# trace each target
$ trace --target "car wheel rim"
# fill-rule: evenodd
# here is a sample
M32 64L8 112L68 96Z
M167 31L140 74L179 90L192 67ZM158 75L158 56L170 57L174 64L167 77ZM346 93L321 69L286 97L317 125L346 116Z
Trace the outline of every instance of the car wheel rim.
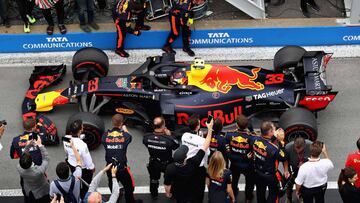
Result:
M295 140L296 138L301 137L305 139L309 139L310 137L308 133L304 131L296 131L288 133L286 137L287 137L287 141L290 142Z

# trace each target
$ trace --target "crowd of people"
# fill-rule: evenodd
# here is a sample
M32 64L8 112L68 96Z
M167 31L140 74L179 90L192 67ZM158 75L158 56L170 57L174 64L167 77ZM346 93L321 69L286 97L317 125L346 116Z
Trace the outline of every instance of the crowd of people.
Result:
M221 120L209 118L206 123L207 132L200 130L200 118L195 114L188 118L186 129L179 140L167 129L165 119L160 116L155 118L153 122L154 131L144 134L143 142L149 153L149 161L147 165L149 176L151 198L154 201L158 199L161 174L164 174L164 185L166 197L175 199L178 203L199 203L204 201L205 188L208 187L208 202L213 203L254 202L254 189L256 185L256 200L261 203L270 202L279 202L279 198L286 194L286 202L296 202L300 200L306 203L314 202L318 203L325 202L324 198L328 180L327 173L335 167L330 159L325 144L319 141L312 142L299 137L285 145L283 130L270 121L263 121L260 127L260 136L248 129L249 120L243 115L239 115L236 119L236 130L224 132ZM106 131L102 137L102 143L105 149L105 156L106 166L94 176L95 168L91 155L84 140L82 120L77 120L70 124L68 135L63 136L63 144L67 159L57 162L56 171L57 178L50 182L46 174L50 158L47 151L42 142L43 138L41 134L36 133L36 121L30 118L23 122L24 133L13 138L10 150L10 156L14 159L19 159L17 170L20 176L20 184L26 203L51 202L103 202L104 197L97 189L103 175L106 174L111 195L107 202L116 202L123 190L126 203L143 202L135 198L134 191L135 187L133 178L127 159L127 149L132 140L132 136L124 124L124 116L116 113L112 118L112 128ZM357 142L358 152L349 155L345 164L346 168L342 169L338 181L338 186L341 197L345 203L360 202L360 181L358 177L360 170L360 138ZM245 196L240 196L238 187L239 179L242 174L245 178ZM4 133L5 123L0 128L0 137ZM283 162L283 170L279 170L279 162ZM294 184L296 189L293 196L293 189ZM119 181L123 188L120 190Z
M117 36L115 53L122 57L129 57L129 55L124 49L124 44L127 33L137 36L141 35L141 31L145 30L146 31L151 29L150 25L145 25L144 22L147 10L147 5L146 0L117 0L112 9L112 16L117 32ZM184 50L189 56L195 56L195 53L190 48L190 40L191 32L189 26L193 24L193 17L194 15L192 9L196 4L203 3L203 0L180 0L173 2L173 5L169 12L170 27L171 31L166 41L162 50L168 53L177 53L172 49L171 45L177 38L181 30ZM64 9L64 0L16 0L20 15L24 25L23 29L25 33L30 33L31 31L30 25L34 24L38 20L31 14L35 5L42 11L43 16L48 24L46 31L47 35L52 35L54 32L54 20L52 16L52 10L56 10L57 21L60 34L67 34L67 29L64 23L65 14ZM94 0L76 0L78 15L80 29L88 33L94 30L99 30L99 25L95 22L94 13ZM0 0L0 17L2 18L4 26L10 27L10 24L8 14L8 0ZM106 5L106 0L98 0L99 9L104 9ZM135 26L132 26L133 19L136 19Z

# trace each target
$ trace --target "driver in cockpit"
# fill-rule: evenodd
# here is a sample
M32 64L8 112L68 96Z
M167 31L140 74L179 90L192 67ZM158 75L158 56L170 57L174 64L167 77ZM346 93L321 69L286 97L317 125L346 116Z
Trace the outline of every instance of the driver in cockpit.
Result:
M175 86L182 85L187 85L188 83L188 79L186 73L186 71L175 71L170 77L170 79L171 85Z

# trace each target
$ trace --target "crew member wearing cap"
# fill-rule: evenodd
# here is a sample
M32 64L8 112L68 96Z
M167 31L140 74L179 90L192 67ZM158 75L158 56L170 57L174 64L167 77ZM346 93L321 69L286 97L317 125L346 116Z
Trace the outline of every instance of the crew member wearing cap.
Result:
M174 195L175 198L178 203L190 202L193 203L199 203L198 197L194 195L198 192L194 189L194 181L196 181L197 171L201 162L204 161L205 153L208 152L212 134L213 120L211 120L210 123L206 123L208 130L206 138L201 146L194 151L196 155L189 158L188 153L191 149L186 145L181 145L175 152L173 157L174 159L174 163L172 163L167 166L164 178L164 185L167 197L170 198Z
M127 165L127 158L126 154L128 145L132 142L132 136L128 132L125 125L123 125L124 117L120 114L115 114L112 118L112 122L113 128L104 133L102 142L104 146L105 150L105 159L107 165L112 163L112 165L117 167L116 177L118 182L119 180L124 187L125 193L125 197L126 203L134 203L135 201L133 191L134 193L134 182L132 174L129 167ZM112 176L111 171L108 170L107 172L108 180L108 184L111 191L112 188Z
M64 137L71 138L73 144L81 156L82 164L81 169L82 167L82 179L89 184L92 180L93 174L95 170L95 166L92 160L92 158L87 146L87 144L81 139L84 135L83 133L82 135L83 129L83 124L81 120L75 120L74 122L70 124L69 132L67 132L71 134ZM64 149L67 155L67 161L69 165L71 172L74 173L76 169L77 164L77 160L72 148L69 142L63 142L64 146ZM83 199L88 190L88 186L87 185L83 183L80 190L80 195L81 199Z
M275 203L279 201L279 190L278 186L279 182L279 176L278 167L279 161L283 162L286 161L286 158L284 150L284 131L280 127L277 131L273 122L268 121L264 121L261 125L261 136L255 138L253 143L252 148L254 152L254 163L256 188L257 201L262 202ZM274 136L277 140L280 146L278 146L271 142ZM268 196L266 199L266 188L270 189L269 190ZM287 173L289 171L284 171Z
M167 166L173 161L172 156L172 151L179 147L178 141L171 136L171 132L167 129L165 125L165 121L163 117L156 117L154 120L154 132L146 134L143 139L143 143L148 149L150 155L149 160L147 167L150 177L150 189L151 195L153 199L157 199L158 195L159 180L163 171L164 173Z

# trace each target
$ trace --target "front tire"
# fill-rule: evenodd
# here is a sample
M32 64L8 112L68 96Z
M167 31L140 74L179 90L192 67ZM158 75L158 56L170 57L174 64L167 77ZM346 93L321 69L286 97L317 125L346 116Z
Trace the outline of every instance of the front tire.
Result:
M89 150L92 150L97 148L101 143L102 139L101 139L103 134L105 130L105 125L102 119L98 116L94 114L87 112L82 112L74 114L70 117L67 123L66 130L66 134L68 134L69 130L70 124L76 120L82 120L84 128L83 131L84 135L85 133L85 137L83 140L88 146Z
M72 62L72 70L74 79L81 82L87 81L92 79L96 77L100 77L98 78L105 77L108 73L109 65L109 61L108 57L105 52L100 49L91 47L87 47L81 49L77 51L73 57Z
M308 110L303 108L296 107L288 110L281 115L279 122L279 126L284 129L285 133L285 138L286 142L290 142L294 140L298 137L303 137L304 139L308 139L314 142L317 138L317 126L316 119L312 112Z

